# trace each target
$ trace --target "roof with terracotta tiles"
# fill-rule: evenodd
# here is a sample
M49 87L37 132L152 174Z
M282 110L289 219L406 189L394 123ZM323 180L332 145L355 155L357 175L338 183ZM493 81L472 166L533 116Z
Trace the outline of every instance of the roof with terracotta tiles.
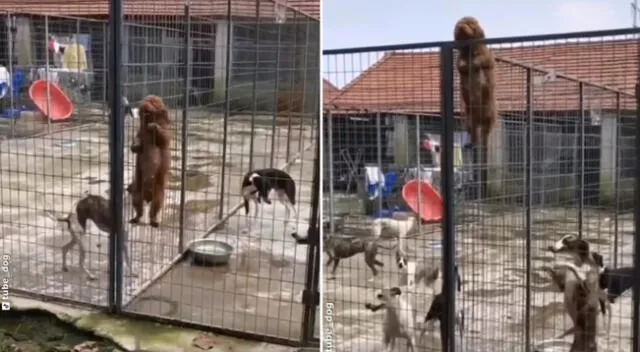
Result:
M320 11L321 9L320 4L320 0L276 0L288 6L315 19L320 19Z
M323 78L323 100L326 101L330 101L340 93L340 90L333 84L327 80Z
M107 16L109 12L109 0L103 0L18 0L0 0L0 10L21 13L44 14L66 16ZM167 0L123 0L124 15L179 16L184 15L184 7L186 3L190 3L190 13L195 16L219 17L223 18L227 16L227 0L191 0L187 1ZM320 0L232 0L231 5L231 12L233 17L244 17L252 18L256 17L256 3L260 2L260 17L276 19L276 1L287 8L286 14L287 19L300 18L300 13L318 20L320 15ZM294 10L298 12L298 15L294 15Z
M499 109L503 111L520 111L525 109L526 99L526 65L536 68L534 75L533 110L556 111L579 110L579 83L561 77L564 76L616 89L628 94L621 99L622 108L635 109L634 88L638 72L640 47L637 41L618 40L583 43L569 43L543 46L504 48L494 49L497 63L496 71L497 83L496 93ZM342 89L340 94L330 100L324 99L324 109L384 111L403 111L421 113L440 113L440 57L438 52L407 53L401 52L391 52L386 54ZM585 84L585 109L614 109L616 105L616 93ZM456 112L460 106L458 99L458 80L457 73L454 81ZM325 77L331 78L340 69L329 67L325 69ZM554 71L557 79L549 81L550 71Z

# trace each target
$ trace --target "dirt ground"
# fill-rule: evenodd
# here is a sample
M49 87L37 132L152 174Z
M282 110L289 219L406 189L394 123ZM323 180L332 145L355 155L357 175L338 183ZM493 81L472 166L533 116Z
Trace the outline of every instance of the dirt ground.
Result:
M101 305L107 302L108 256L108 236L90 225L87 236L89 251L86 266L100 277L95 281L88 281L77 266L77 250L71 251L69 259L70 272L61 272L61 246L70 239L62 226L46 215L46 209L62 217L85 192L106 195L109 188L108 129L105 123L93 123L81 129L32 138L9 139L0 141L0 246L3 252L11 255L10 267L12 271L11 288ZM186 165L184 242L198 238L217 221L219 213L226 214L238 204L241 178L249 169L249 143L254 142L253 167L279 167L299 152L304 152L290 171L299 186L297 206L299 220L292 225L305 233L309 209L313 164L314 127L297 119L277 119L274 134L271 118L258 116L252 132L248 116L235 117L229 121L224 193L224 200L219 198L222 179L223 127L222 116L193 113L189 117L187 131L188 140ZM170 286L170 299L178 299L178 306L190 306L193 311L179 316L185 320L211 324L211 316L204 311L215 304L224 308L224 315L240 313L249 315L248 321L254 321L260 310L228 304L221 297L241 295L239 282L251 288L251 297L292 302L304 281L306 246L295 246L293 240L286 238L280 220L284 218L284 210L277 206L265 208L262 215L263 225L254 225L254 234L242 235L235 224L245 217L237 215L228 221L226 240L235 248L234 257L247 252L255 269L247 269L251 274L239 274L232 263L222 281L234 281L236 285L226 284L218 279L204 281L208 283L220 282L214 292L199 284L196 276L208 273L180 266L161 280ZM137 290L146 284L178 254L181 154L180 124L176 123L172 175L160 230L146 226L129 226L134 276L126 270L124 300L129 301ZM138 120L128 120L125 156L125 185L132 179L133 159L127 147ZM298 330L300 324L292 319L302 315L294 312L282 319ZM135 310L156 315L163 315L163 310L145 309L142 303ZM125 220L131 218L131 210L125 198ZM195 302L197 291L203 298ZM276 298L272 294L282 292L283 296ZM261 283L250 287L251 280ZM278 287L289 286L291 292ZM173 118L179 121L177 113ZM16 123L37 123L20 121Z
M458 217L457 234L458 260L463 281L462 292L457 299L457 307L463 309L465 314L465 331L462 339L458 336L457 343L462 343L462 351L502 351L507 352L524 351L525 343L525 240L524 211L513 206L485 206L481 210L470 202ZM332 324L334 350L344 352L364 352L381 351L381 322L384 312L372 313L364 308L365 302L375 302L375 290L399 283L400 274L388 250L383 250L382 260L384 265L379 276L372 282L367 281L372 276L361 255L341 261L335 276L331 277L329 268L325 266L324 303L333 303ZM558 209L533 210L531 309L530 324L534 343L553 338L571 325L562 307L562 296L542 269L552 264L553 258L544 248L565 233L578 231L576 208ZM585 210L584 236L593 243L609 265L613 266L613 250L615 218L610 211ZM613 305L611 335L609 341L601 334L599 341L601 351L631 351L631 296L627 294ZM438 225L424 225L420 236L409 241L408 246L412 251L412 259L437 266L441 260L440 246L441 230ZM633 231L632 214L618 215L618 265L632 265ZM415 295L419 329L433 297L431 290L418 286ZM439 333L436 322L419 345L419 351L440 351ZM366 230L369 219L358 216L348 216L344 234L362 235ZM336 213L357 207L352 198L338 195L335 199ZM397 345L404 351L405 341L398 340ZM568 351L568 348L557 348L552 351Z

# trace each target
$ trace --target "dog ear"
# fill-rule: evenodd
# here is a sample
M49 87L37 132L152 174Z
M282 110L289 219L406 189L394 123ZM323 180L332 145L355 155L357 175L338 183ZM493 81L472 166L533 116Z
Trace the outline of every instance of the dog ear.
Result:
M553 252L557 252L567 248L569 243L575 240L576 238L574 235L570 234L566 235L562 237L552 245L551 245L547 248Z
M147 124L149 120L150 114L148 105L144 103L144 101L139 104L138 109L138 114L140 121L140 125L143 126Z
M249 202L247 198L245 198L247 197L243 198L243 203L245 211L245 214L249 214L250 209L249 208Z
M455 277L457 285L457 291L460 292L462 288L462 278L459 271L458 266L459 265L455 265L454 268Z
M598 253L594 251L593 253L592 251L592 255L595 262L599 267L603 268L604 266L603 256Z
M171 124L170 123L170 121L168 111L167 109L160 109L157 113L156 118L156 122L163 126Z
M407 265L407 261L406 258L402 252L401 254L401 250L397 249L395 253L396 261L396 263L400 269L402 269Z
M559 240L564 244L566 244L578 240L578 238L576 235L572 234L568 234L564 236Z
M440 269L436 267L429 272L426 278L427 283L431 284L432 283L437 280L440 275Z
M400 288L398 287L393 287L389 290L392 297L395 296L401 295L402 292Z
M580 252L581 253L589 253L589 245L587 241L577 238L576 237L575 246L576 250Z
M266 181L263 177L257 175L253 177L252 178L252 182L254 186L258 191L259 196L264 199L268 198L268 185Z

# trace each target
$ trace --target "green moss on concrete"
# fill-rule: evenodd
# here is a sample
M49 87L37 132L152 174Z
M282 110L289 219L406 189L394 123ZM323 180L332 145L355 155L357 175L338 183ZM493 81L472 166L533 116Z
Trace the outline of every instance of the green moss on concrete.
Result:
M114 347L104 350L109 352L121 349L131 351L137 348L141 351L168 352L203 352L200 348L193 345L193 340L205 333L197 330L180 328L154 322L104 314L99 312L76 309L65 306L20 297L16 297L10 300L15 316L27 315L38 311L45 314L54 321L61 321L68 324L68 329L78 329L73 341L78 339L98 341L102 345ZM215 343L215 348L208 350L213 352L232 351L255 352L259 351L290 352L296 350L288 347L270 345L260 342L249 341L218 335L210 335ZM34 325L41 341L52 341L58 345L60 334L56 332L45 333L42 324ZM0 339L3 335L3 325L0 323Z
M122 344L126 349L134 349L136 346L136 338L139 338L140 348L147 350L160 351L165 350L169 351L185 344L190 344L194 337L199 334L195 331L178 329L169 326L151 322L119 318L99 313L93 313L85 316L76 321L75 325L80 328L86 330L93 331L102 336L107 337Z
M61 320L57 315L42 309L29 309L27 310L12 310L8 312L2 312L2 319L0 319L0 351L51 352L60 352L71 351L77 345L87 341L94 341L101 352L121 351L118 346L108 339L98 338L92 332L76 328L71 322L70 315L64 316L69 321Z

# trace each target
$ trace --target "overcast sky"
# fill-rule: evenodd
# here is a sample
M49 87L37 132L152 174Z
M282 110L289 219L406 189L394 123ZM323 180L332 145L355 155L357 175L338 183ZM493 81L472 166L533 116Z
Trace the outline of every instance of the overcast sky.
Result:
M630 0L482 0L322 0L323 48L328 49L349 47L447 40L451 39L453 26L458 19L466 15L472 15L479 19L488 36L498 37L631 27L632 23Z
M463 16L471 15L478 18L488 37L501 37L569 32L631 27L633 23L631 0L427 0L322 0L323 49L451 40L454 23ZM323 76L341 88L364 70L376 62L383 54L382 52L323 57Z

